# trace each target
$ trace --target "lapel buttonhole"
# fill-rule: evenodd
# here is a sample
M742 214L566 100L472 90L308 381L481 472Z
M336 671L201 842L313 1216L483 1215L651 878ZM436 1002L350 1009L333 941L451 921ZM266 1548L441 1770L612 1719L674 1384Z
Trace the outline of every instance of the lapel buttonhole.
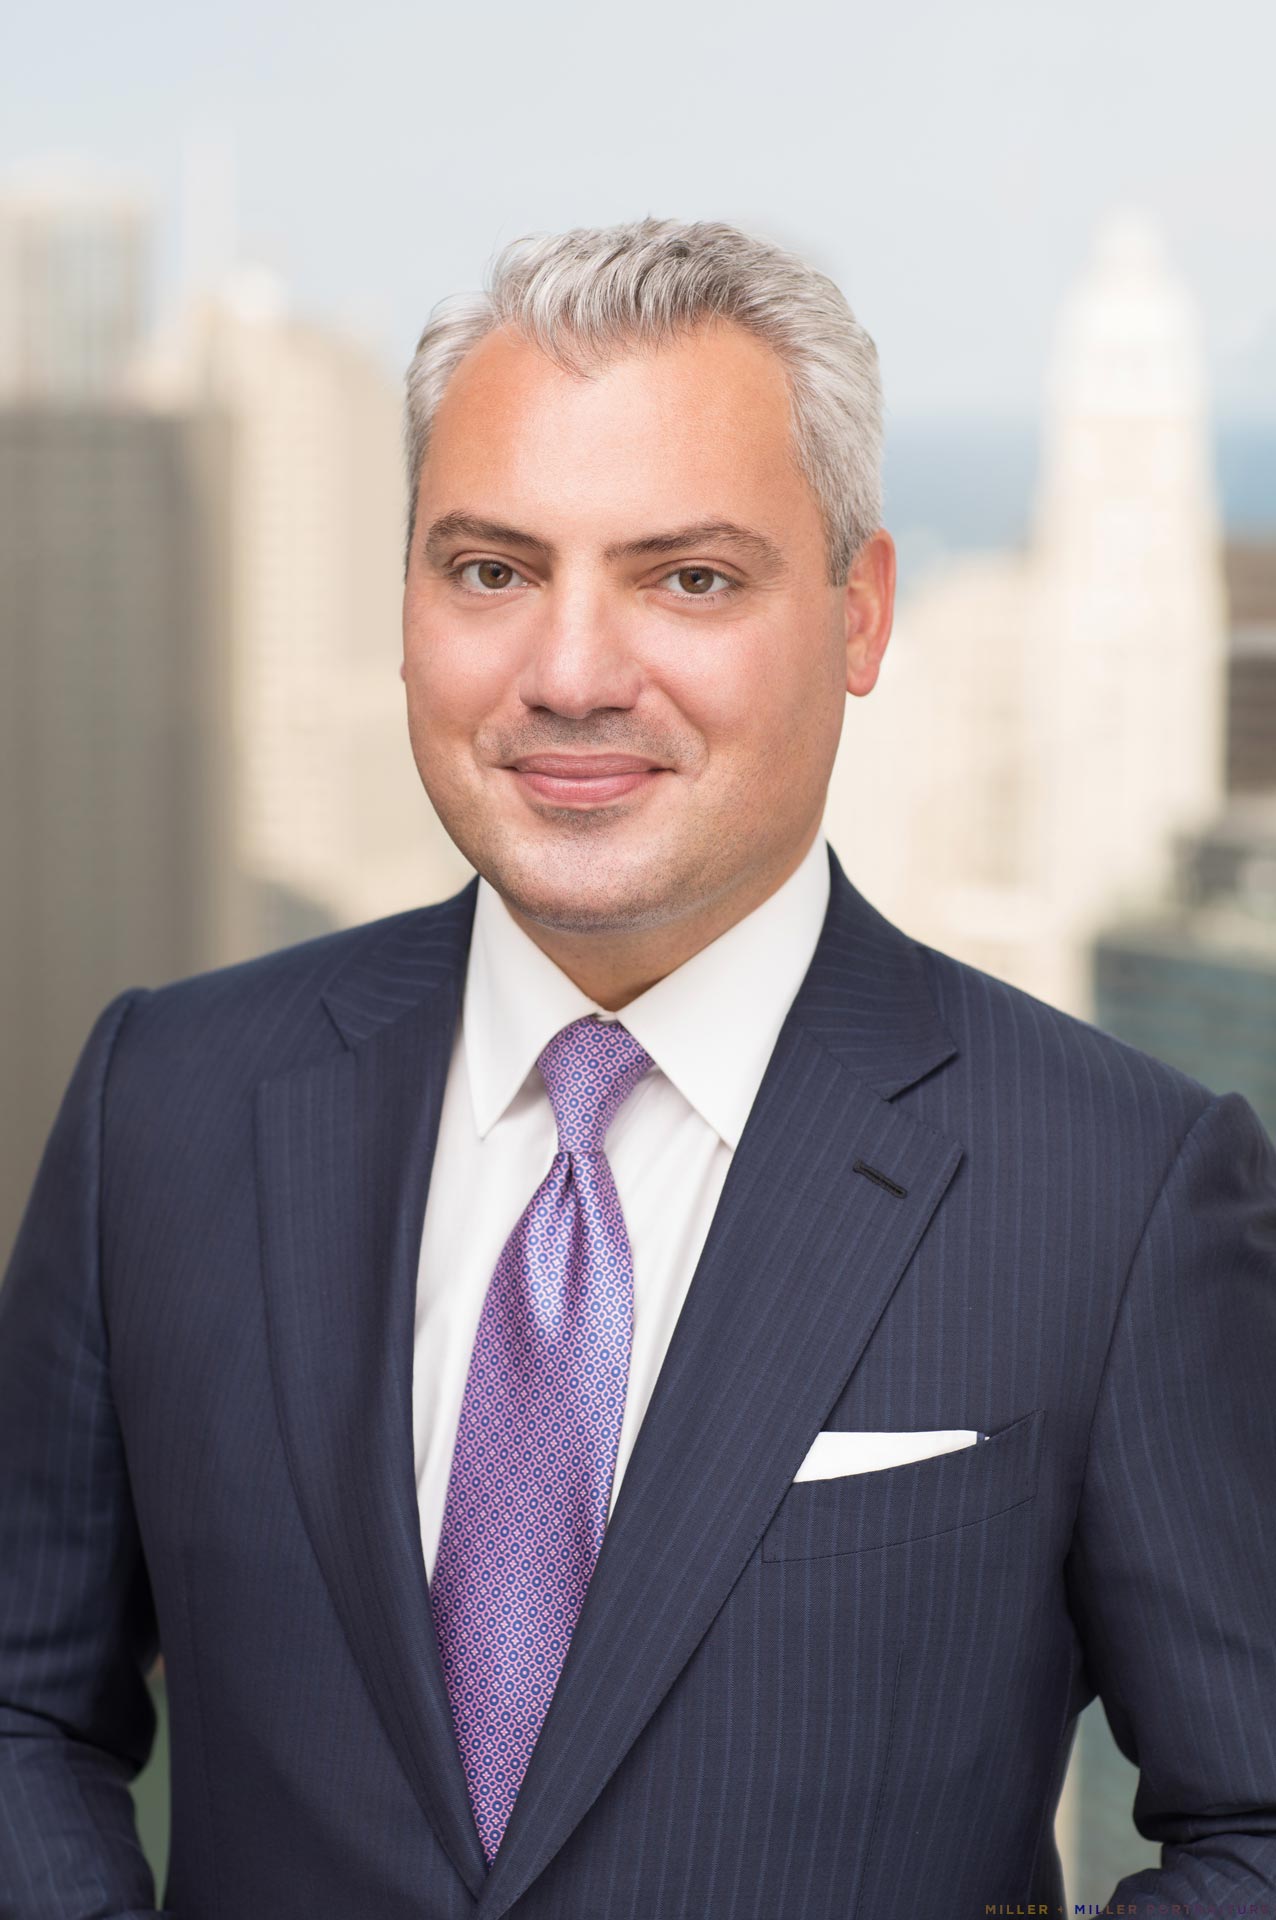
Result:
M858 1159L853 1164L853 1170L864 1175L898 1198L906 1197L907 1189L877 1169Z

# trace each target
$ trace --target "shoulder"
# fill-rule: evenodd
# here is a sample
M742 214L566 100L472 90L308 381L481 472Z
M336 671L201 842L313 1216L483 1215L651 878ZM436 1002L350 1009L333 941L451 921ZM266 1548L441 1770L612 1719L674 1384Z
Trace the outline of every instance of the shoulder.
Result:
M442 902L404 910L150 988L136 988L112 1004L126 1009L119 1024L113 1073L132 1070L169 1082L192 1072L215 1075L220 1082L260 1078L341 1050L345 1044L331 1013L343 1005L363 1009L370 1028L420 997L436 977L464 963L474 885Z
M971 1117L995 1115L1000 1128L1018 1128L1022 1138L1065 1145L1069 1139L1106 1140L1115 1161L1138 1160L1149 1178L1162 1172L1194 1125L1219 1096L1194 1076L996 976L915 941L938 1012L959 1050L953 1068Z

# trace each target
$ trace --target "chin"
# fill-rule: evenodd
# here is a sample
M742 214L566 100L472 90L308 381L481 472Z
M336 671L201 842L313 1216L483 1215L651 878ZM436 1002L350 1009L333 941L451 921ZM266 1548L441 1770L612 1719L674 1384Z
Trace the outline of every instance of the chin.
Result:
M596 844L562 847L503 847L489 859L472 861L508 903L527 918L556 931L577 933L622 931L653 927L680 917L696 905L679 885L672 864L647 847L627 859L616 848Z

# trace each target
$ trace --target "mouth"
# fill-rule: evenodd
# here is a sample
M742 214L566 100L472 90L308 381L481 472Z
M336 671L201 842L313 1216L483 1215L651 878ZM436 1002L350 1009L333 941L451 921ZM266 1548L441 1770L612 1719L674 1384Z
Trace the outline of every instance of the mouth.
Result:
M652 786L656 780L670 769L645 757L631 755L546 753L523 756L508 765L523 791L559 806L583 808L609 803Z

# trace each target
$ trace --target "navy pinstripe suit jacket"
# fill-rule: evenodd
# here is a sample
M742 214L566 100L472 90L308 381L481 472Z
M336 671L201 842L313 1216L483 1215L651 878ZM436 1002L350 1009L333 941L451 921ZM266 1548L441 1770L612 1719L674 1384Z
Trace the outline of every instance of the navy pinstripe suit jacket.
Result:
M1276 1910L1276 1156L1252 1109L902 934L853 889L834 859L829 917L753 1108L631 1460L563 1673L498 1856L486 1872L469 1808L429 1614L414 1483L410 1388L418 1243L475 892L110 1003L88 1037L45 1150L0 1299L0 1913L25 1919L152 1913L156 1894L135 1838L127 1786L154 1736L145 1672L162 1647L169 1691L173 1807L166 1908L191 1920L949 1920L1064 1905L1051 1825L1077 1713L1097 1693L1140 1778L1135 1817L1163 1865L1085 1896L1127 1912ZM992 1436L969 1449L861 1475L793 1484L818 1430L954 1428Z

